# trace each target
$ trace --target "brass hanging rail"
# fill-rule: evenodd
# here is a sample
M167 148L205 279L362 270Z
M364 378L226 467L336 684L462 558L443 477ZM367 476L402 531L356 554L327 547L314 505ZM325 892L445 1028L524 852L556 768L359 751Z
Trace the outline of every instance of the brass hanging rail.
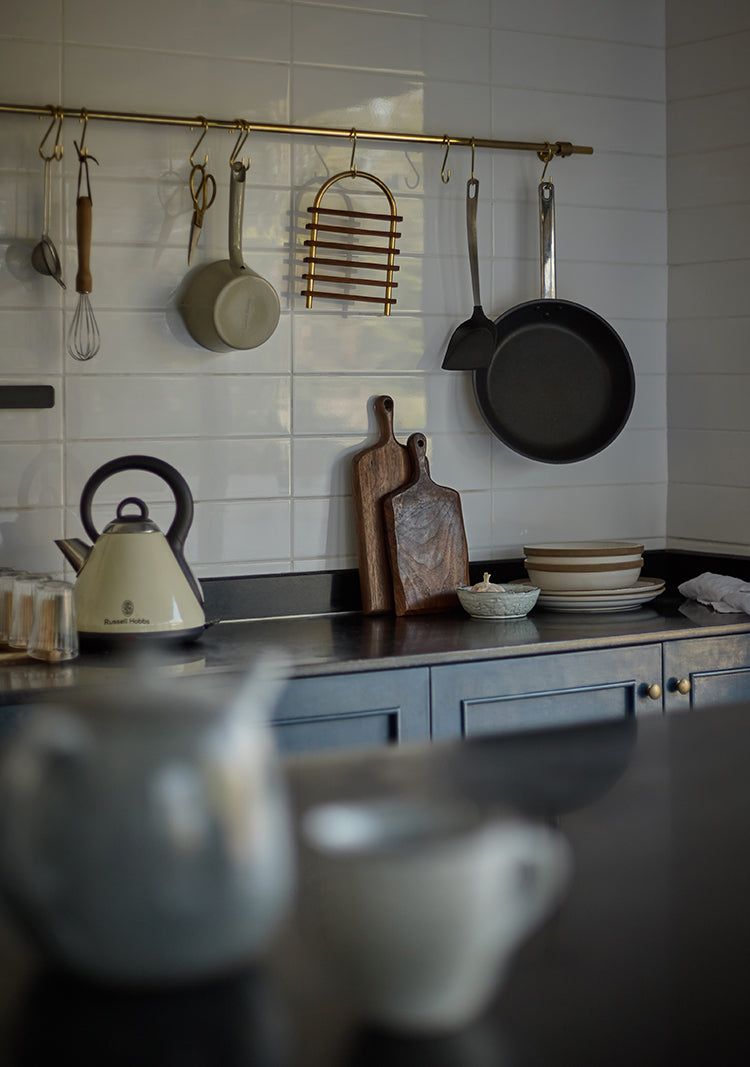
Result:
M183 126L193 128L203 124L207 128L237 130L239 126L244 126L253 132L350 139L352 128L343 128L262 122L239 119L206 119L200 116L159 115L98 110L94 109L0 103L0 113L61 118L80 118L85 115L89 120L96 120L157 125ZM574 145L567 141L535 142L500 140L485 138L403 133L387 131L369 131L357 129L357 138L366 140L416 144L436 144L447 148L453 145L482 148L551 153L555 156L565 157L578 154L593 154L593 147Z

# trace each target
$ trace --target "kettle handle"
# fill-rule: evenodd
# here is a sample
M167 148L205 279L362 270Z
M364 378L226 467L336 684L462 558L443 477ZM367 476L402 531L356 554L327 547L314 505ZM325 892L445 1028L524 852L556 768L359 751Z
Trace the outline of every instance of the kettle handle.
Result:
M80 515L85 531L94 543L99 535L92 518L91 510L94 494L101 484L113 474L127 470L142 470L156 474L166 482L174 496L176 508L173 520L166 534L166 538L192 588L201 603L202 599L199 588L184 559L183 546L193 520L194 510L193 498L186 480L172 465L158 458L145 455L131 455L116 458L105 463L90 476L83 488L80 504Z

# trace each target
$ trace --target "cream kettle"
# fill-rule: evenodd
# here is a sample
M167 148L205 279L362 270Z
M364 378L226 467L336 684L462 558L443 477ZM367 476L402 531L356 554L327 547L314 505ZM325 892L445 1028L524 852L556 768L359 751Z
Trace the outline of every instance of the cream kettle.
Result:
M186 481L176 469L161 459L148 456L125 456L108 461L93 473L84 486L80 504L80 515L85 530L93 542L92 547L77 538L55 541L77 573L74 595L79 636L83 645L111 644L138 638L190 641L198 637L206 626L202 593L184 558L183 545L193 519L193 499ZM92 502L96 491L105 480L114 474L125 470L143 470L160 476L172 491L175 501L175 516L165 536L149 517L147 505L139 497L127 497L118 504L115 518L99 534L92 519Z

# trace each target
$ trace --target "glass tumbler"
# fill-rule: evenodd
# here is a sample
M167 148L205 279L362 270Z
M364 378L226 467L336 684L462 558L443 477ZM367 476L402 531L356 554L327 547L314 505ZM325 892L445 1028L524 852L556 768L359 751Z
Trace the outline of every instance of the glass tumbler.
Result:
M26 649L31 628L33 614L35 591L39 582L46 580L51 580L49 575L21 571L15 575L12 594L11 622L8 643L12 648Z
M78 639L73 592L73 584L65 581L46 580L37 582L34 595L33 616L28 641L27 652L30 657L51 662L58 662L75 658L78 654Z
M13 568L2 567L0 571L0 645L7 645L9 641L12 615L13 589L15 576L18 572Z

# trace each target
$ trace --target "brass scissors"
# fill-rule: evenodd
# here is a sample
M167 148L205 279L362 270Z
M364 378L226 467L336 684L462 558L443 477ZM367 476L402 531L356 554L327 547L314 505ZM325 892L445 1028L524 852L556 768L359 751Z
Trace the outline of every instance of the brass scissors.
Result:
M216 196L216 182L214 176L206 172L206 164L199 164L195 163L192 167L189 181L191 196L194 207L191 225L188 255L188 264L190 264L193 253L197 246L203 222L204 215L213 203Z

